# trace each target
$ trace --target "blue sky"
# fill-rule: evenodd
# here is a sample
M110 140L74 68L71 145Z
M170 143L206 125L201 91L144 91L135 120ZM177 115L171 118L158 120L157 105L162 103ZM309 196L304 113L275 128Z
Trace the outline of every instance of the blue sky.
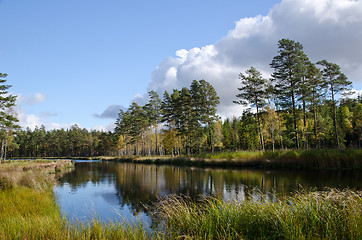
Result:
M163 91L188 85L194 79L204 79L212 83L221 97L219 115L230 116L238 113L232 103L238 82L238 73L253 65L260 69L266 78L270 73L269 64L273 56L277 54L277 41L281 38L286 37L302 42L306 52L315 61L325 59L338 63L354 83L355 90L362 89L361 51L362 47L362 10L361 2L349 0L285 0L281 1L267 0L219 0L175 1L65 0L0 0L1 21L0 26L2 33L0 40L0 72L9 73L8 82L14 86L10 90L19 96L17 111L23 127L44 124L47 128L68 127L74 123L86 128L96 128L111 129L116 110L122 106L126 107L134 100L144 104L148 90L155 89L161 96ZM338 47L334 54L330 52ZM353 51L352 46L358 49Z

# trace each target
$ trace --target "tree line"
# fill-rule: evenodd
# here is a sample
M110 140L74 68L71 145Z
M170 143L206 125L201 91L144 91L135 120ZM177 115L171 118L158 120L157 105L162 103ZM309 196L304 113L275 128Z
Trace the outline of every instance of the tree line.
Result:
M43 124L40 128L36 127L33 131L29 128L17 131L13 139L14 143L10 149L9 147L9 157L32 157L36 158L45 157L82 157L87 156L91 157L96 156L103 156L114 155L115 135L111 132L107 132L95 130L90 131L75 124L68 129L63 129L46 130Z
M135 102L125 111L120 111L116 124L115 134L119 137L119 144L122 154L130 155L185 154L194 154L199 152L229 149L261 150L270 149L291 149L361 147L362 113L361 96L356 99L340 98L340 96L351 94L352 85L338 65L324 60L312 63L303 50L302 44L289 39L281 39L278 43L278 54L271 60L270 67L274 70L270 79L265 79L257 69L252 67L239 75L241 86L234 102L248 107L239 118L228 119L221 121L216 114L216 107L219 102L215 89L204 80L192 82L190 89L184 88L180 90L174 89L171 95L165 90L162 101L155 91L150 92L150 102L144 106L138 106ZM158 132L160 125L162 129Z
M189 87L174 90L170 93L165 91L161 99L155 91L149 91L149 102L142 106L134 102L125 110L120 110L112 132L90 131L74 126L66 130L62 129L46 131L44 127L33 130L27 129L14 132L10 151L12 156L44 156L51 157L67 156L128 155L190 155L199 153L229 150L257 150L325 148L341 148L348 147L361 148L362 118L362 108L361 95L356 99L342 98L341 96L351 94L352 85L338 65L324 60L312 63L303 50L302 44L289 39L281 39L278 43L278 54L272 59L270 66L273 70L270 79L265 79L254 66L239 74L240 84L234 103L245 107L242 116L223 120L216 114L219 101L216 91L211 84L204 80L194 80Z
M278 55L273 58L270 65L273 69L272 78L268 81L262 77L261 73L253 67L247 70L245 76L242 72L240 76L242 87L238 88L240 92L237 96L241 100L233 102L244 105L250 105L255 108L258 127L259 142L259 148L265 149L263 133L271 135L273 150L277 137L281 148L309 148L334 147L339 148L352 145L360 147L361 126L360 111L360 98L356 101L344 99L338 110L337 96L351 94L352 84L342 72L339 65L324 60L312 63L303 50L302 44L289 39L283 39L278 42ZM262 123L260 120L260 109L265 116ZM266 125L270 126L268 130L264 129ZM347 134L355 136L346 138Z

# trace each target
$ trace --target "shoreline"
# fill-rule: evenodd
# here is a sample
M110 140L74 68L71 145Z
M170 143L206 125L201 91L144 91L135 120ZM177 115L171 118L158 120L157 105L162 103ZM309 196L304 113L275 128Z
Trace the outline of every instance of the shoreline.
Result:
M173 165L178 166L212 167L225 168L244 168L273 170L278 169L282 170L286 169L303 170L362 170L362 150L352 149L339 150L335 149L324 149L322 150L301 150L297 151L293 150L275 151L253 151L255 152L243 151L199 154L194 156L108 156L86 157L62 157L58 158L54 157L48 158L44 157L34 159L48 159L50 160L61 159L98 160L103 161L109 161L126 162L140 164ZM26 158L30 160L35 158Z

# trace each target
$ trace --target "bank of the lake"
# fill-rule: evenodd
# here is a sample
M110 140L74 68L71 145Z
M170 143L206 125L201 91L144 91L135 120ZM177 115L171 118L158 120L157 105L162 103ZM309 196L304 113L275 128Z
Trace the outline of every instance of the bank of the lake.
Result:
M315 149L311 150L287 150L265 151L235 151L208 153L202 153L190 156L134 156L104 156L86 157L82 156L70 157L63 157L60 159L69 159L92 160L125 162L147 164L159 164L185 166L239 168L251 168L274 169L316 170L362 170L362 149L322 149L318 150ZM50 157L52 158L43 157L46 159L54 160L60 158ZM22 159L38 159L36 156Z
M72 162L68 160L62 160L58 161L8 161L0 165L0 238L5 240L10 239L149 239L151 234L143 230L142 226L126 226L121 223L113 223L103 224L99 221L95 220L86 224L81 223L77 224L70 223L61 213L59 206L56 203L53 188L56 183L57 174L60 174L73 166Z
M126 225L119 222L112 222L105 224L95 220L88 223L75 224L66 219L61 213L52 190L55 183L56 173L60 174L66 165L59 165L62 161L15 161L0 164L0 239L148 239L173 239L177 238L188 239L362 239L362 192L356 191L331 189L320 192L300 192L270 201L267 196L261 195L261 201L250 196L246 196L244 201L225 201L212 198L203 198L199 201L175 196L167 196L162 198L155 205L154 219L164 222L163 228L157 228L151 233L141 226Z
M362 150L358 149L346 149L342 150L334 149L323 149L321 150L289 150L267 151L237 151L213 153L205 153L192 156L143 156L95 157L86 157L80 159L91 160L103 160L150 164L164 164L207 167L224 167L247 168L280 169L305 169L322 170L329 169L333 170L354 169L362 169Z

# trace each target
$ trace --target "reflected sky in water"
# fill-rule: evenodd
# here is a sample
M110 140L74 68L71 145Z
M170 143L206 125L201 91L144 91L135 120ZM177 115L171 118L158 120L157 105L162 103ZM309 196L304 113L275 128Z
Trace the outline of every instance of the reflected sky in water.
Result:
M312 189L322 190L326 188L337 188L341 189L348 188L355 190L362 190L361 172L337 171L277 171L218 169L172 166L164 166L109 162L76 162L75 169L63 175L59 185L55 189L57 200L63 213L72 221L86 222L95 217L103 221L125 221L129 223L137 223L141 222L146 226L152 226L151 212L159 197L175 194L188 196L195 199L201 196L214 196L225 200L236 199L242 202L246 195L257 200L261 198L261 193L266 194L266 198L272 201L278 197L290 194L295 191L303 189L307 190Z

